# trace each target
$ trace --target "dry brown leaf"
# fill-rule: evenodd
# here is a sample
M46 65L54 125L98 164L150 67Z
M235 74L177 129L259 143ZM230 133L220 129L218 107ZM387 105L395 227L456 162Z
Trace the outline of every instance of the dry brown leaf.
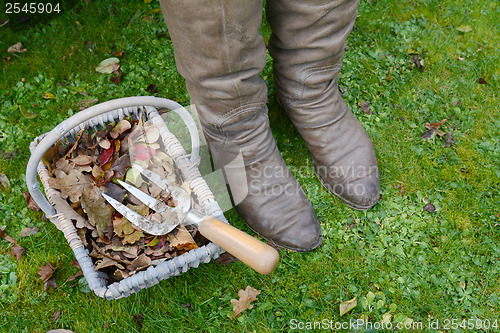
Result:
M54 289L58 288L57 287L57 283L55 281L54 277L50 277L44 284L43 289L45 291L50 287Z
M123 237L123 243L126 244L132 244L140 240L144 235L143 231L134 229L134 232Z
M229 253L227 252L224 253L222 253L215 261L216 263L224 265L229 265L235 262L237 262L240 260L238 259Z
M107 267L114 266L118 267L120 269L125 269L125 267L123 266L117 261L108 257L104 257L103 259L97 262L96 261L95 270L97 270Z
M87 166L93 163L93 159L91 156L85 155L78 155L78 156L72 159L70 159L71 162L78 166Z
M52 322L58 321L56 320L60 317L61 313L61 310L56 310L58 311L55 311L53 315Z
M82 276L83 276L83 272L81 271L80 271L76 273L67 278L66 282L64 283L69 282L75 280L77 277Z
M15 244L11 249L10 253L11 257L16 257L16 260L19 260L23 253L24 253L25 249L20 246L21 245Z
M51 278L56 268L54 265L49 262L48 261L47 265L39 267L40 271L39 269L38 275L40 275L40 279L44 282L45 282Z
M116 124L110 132L110 136L114 139L118 138L119 136L131 128L131 125L129 121L124 119L122 120Z
M435 128L439 128L442 125L448 120L446 119L444 119L439 122L435 123L426 123L425 126L427 129Z
M23 194L25 198L27 205L28 208L35 211L39 211L40 209L39 207L32 197L29 192L24 192L23 190Z
M179 250L181 250L188 251L192 249L196 249L198 247L195 242L188 230L182 225L179 225L175 234L170 234L169 237L170 246Z
M11 237L4 231L6 228L6 226L5 225L0 227L0 237L5 239L7 241L12 244L17 244L17 241Z
M114 232L119 236L123 237L134 232L135 230L130 222L124 217L114 217L113 222Z
M26 228L21 231L20 236L23 237L31 236L36 234L37 232L38 234L39 228L37 227L29 227L31 228Z
M114 208L108 204L105 199L102 195L103 191L100 187L93 186L89 184L90 185L85 186L83 193L81 197L81 204L83 209L87 215L90 221L96 228L99 237L104 237L104 230L112 224L111 217L114 211Z
M92 181L90 177L75 169L70 170L68 174L61 170L55 169L53 173L57 177L49 179L50 186L57 189L61 191L61 195L63 199L69 198L71 202L78 202L83 192L85 185L90 184Z
M8 53L20 53L27 52L27 49L22 47L22 43L20 42L17 43L9 47L7 50Z
M342 316L357 306L357 297L356 295L353 299L346 301L345 301L341 303L339 308L340 314L340 316Z
M372 114L372 113L370 109L370 103L366 101L362 101L364 102L361 102L360 107L362 111L366 114Z
M241 290L238 292L239 300L231 299L231 303L233 306L233 314L230 319L233 319L239 316L244 310L249 309L249 310L253 308L252 302L257 300L257 296L262 292L250 286L247 286L245 290Z
M136 258L127 268L129 269L131 273L136 272L140 270L150 266L151 262L151 260L147 255L143 254L142 254Z

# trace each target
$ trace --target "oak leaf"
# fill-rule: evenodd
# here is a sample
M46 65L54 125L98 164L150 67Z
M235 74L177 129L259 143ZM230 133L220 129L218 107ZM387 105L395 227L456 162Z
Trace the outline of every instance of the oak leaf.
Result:
M239 316L244 310L249 309L249 310L253 308L252 302L257 300L257 296L262 292L250 286L247 286L245 290L241 290L238 292L239 300L231 299L231 303L233 306L233 314L230 319L233 319Z
M70 170L68 174L63 171L58 169L54 170L55 179L53 178L49 179L50 186L57 189L61 191L61 196L65 199L69 197L70 201L74 203L79 201L82 195L85 186L91 183L91 178L79 171L74 169Z
M111 225L112 222L111 217L114 211L114 208L108 204L105 199L102 195L103 192L101 187L91 186L93 185L87 185L84 189L83 194L81 197L81 204L83 209L87 215L92 225L95 226L99 237L104 237L104 230Z
M134 232L123 237L123 243L126 244L132 244L140 240L144 235L143 231L138 230L134 230Z

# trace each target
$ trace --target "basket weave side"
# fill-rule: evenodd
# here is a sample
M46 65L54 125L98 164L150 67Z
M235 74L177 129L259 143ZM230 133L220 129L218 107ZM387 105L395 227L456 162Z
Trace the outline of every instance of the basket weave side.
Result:
M165 279L182 274L191 268L196 268L201 263L207 263L218 257L223 250L215 244L210 243L155 266L150 266L147 270L139 272L118 282L107 286L103 274L95 270L94 265L88 251L84 246L71 219L82 218L61 197L59 191L50 187L49 182L50 175L45 165L41 161L37 169L48 200L55 208L57 213L49 218L63 233L76 257L90 288L98 296L111 300L126 297L143 289L154 285ZM175 136L168 129L155 107L145 106L147 107L130 107L113 110L92 118L68 131L66 137L73 138L84 128L103 126L107 123L117 121L129 116L142 117L145 109L146 118L159 128L162 141L166 154L172 157L182 174L183 178L187 181L198 198L205 212L227 223L222 211L205 181L202 177L197 167L198 164L191 161L189 156ZM30 146L32 153L44 135L34 140Z

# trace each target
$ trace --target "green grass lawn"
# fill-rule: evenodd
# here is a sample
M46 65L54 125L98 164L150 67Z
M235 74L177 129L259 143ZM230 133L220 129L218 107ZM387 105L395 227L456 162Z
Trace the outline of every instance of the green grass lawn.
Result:
M190 105L183 79L176 71L172 47L157 1L104 1L80 1L57 17L13 30L10 22L0 29L0 172L11 181L10 193L0 193L0 225L27 250L18 262L9 256L11 244L0 238L0 332L43 332L61 327L77 332L271 332L294 331L299 322L346 322L363 319L371 323L423 323L423 330L414 325L416 331L439 331L427 328L428 322L440 321L439 332L452 328L452 320L489 320L500 328L500 191L500 2L483 0L362 1L356 25L350 36L340 83L344 97L373 140L380 164L382 197L379 203L366 213L352 210L328 194L313 174L309 156L304 143L275 101L270 58L262 75L269 87L269 117L281 153L310 199L321 222L324 236L323 246L308 254L281 251L281 260L274 274L261 276L239 262L225 266L211 262L124 299L107 301L85 292L81 282L62 283L78 270L70 264L74 256L58 228L42 220L42 214L28 209L22 191L26 191L25 172L31 141L73 114L89 100L105 101L122 97L153 94ZM248 285L262 291L253 308L232 321L231 298ZM119 84L111 83L109 74L98 74L94 67L117 52L124 52L120 59L123 75ZM59 265L54 275L59 288L45 291L37 272L48 261ZM424 140L425 123L433 123L448 119L440 128L447 135ZM357 307L339 318L339 304L357 296ZM225 214L232 223L250 233L233 209ZM21 41L27 52L8 54L7 48ZM25 227L39 226L36 236L19 237ZM261 30L267 41L270 31L265 21ZM0 23L7 19L1 2ZM471 331L466 325L454 331ZM53 315L60 309L60 315L54 322ZM42 97L48 91L56 98Z

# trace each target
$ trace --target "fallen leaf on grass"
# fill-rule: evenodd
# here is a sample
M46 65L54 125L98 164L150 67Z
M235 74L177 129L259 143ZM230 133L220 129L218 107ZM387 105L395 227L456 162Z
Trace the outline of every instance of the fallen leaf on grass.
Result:
M25 250L25 249L20 246L21 245L15 244L11 249L10 253L11 257L13 257L15 256L17 261L20 259Z
M61 313L61 310L56 310L58 311L55 311L53 315L52 322L58 321L56 320L60 317Z
M5 230L7 226L5 225L4 225L0 227L0 237L5 239L7 241L13 244L17 244L17 241L15 240L6 233L5 233L4 229Z
M434 135L437 135L441 137L445 135L445 133L439 129L440 126L444 124L447 120L448 119L444 119L439 122L435 123L426 123L424 127L428 130L420 137L425 140L431 139Z
M111 57L102 61L96 68L96 71L100 73L106 73L110 74L119 69L120 67L119 63L120 61L119 59L115 57Z
M79 107L80 111L84 109L88 108L93 105L97 103L98 101L98 99L96 98L85 98L87 99L83 99L78 102L77 105Z
M37 227L29 227L31 228L26 228L21 231L20 236L23 237L31 236L36 234L37 232L38 234L39 228Z
M445 147L449 148L450 147L454 144L455 140L455 136L450 132L446 132L445 135Z
M434 205L430 203L428 203L424 206L423 210L430 213L434 213L435 211L436 210Z
M472 31L473 30L471 26L467 25L462 25L458 27L457 30L458 31L463 33L467 33Z
M0 174L0 189L4 194L8 194L10 192L11 186L10 182L8 178L5 174Z
M229 265L235 262L237 262L240 260L238 259L229 253L227 252L226 252L222 254L215 260L216 263L224 265Z
M370 109L370 103L366 101L362 101L364 102L361 102L360 107L362 111L366 114L372 114L372 113Z
M412 55L412 61L415 65L417 68L422 69L425 67L424 62L424 61L419 54L416 54Z
M27 207L32 210L36 211L40 211L40 209L39 207L32 197L29 192L24 192L23 190L23 194L27 204Z
M20 111L22 116L26 119L33 119L38 116L36 115L38 114L24 110L24 108L20 105L18 105L18 107Z
M45 282L51 278L56 268L52 263L48 262L47 265L39 267L38 275L39 275L41 280L44 282Z
M67 278L67 281L66 279L65 283L68 282L75 280L78 277L83 276L83 272L81 271L80 271L76 273Z
M250 286L247 286L245 290L241 290L238 292L239 300L233 299L230 301L233 306L233 314L230 319L233 319L239 316L244 310L249 309L249 310L253 308L252 302L257 300L257 296L262 292Z
M340 316L342 316L357 306L357 297L356 295L353 299L346 301L345 301L341 303L339 308Z
M154 94L158 92L157 85L153 84L149 84L147 88L146 87L146 92L151 93L149 94Z
M20 42L18 42L7 49L7 52L10 53L20 53L27 52L27 50L25 47L23 50L22 45L22 43Z
M139 327L141 330L142 328L144 319L144 315L142 314L136 314L132 316L132 317Z
M49 92L45 92L42 94L42 98L47 99L45 100L52 99L56 99L56 96L53 94Z
M121 81L122 75L123 77L123 73L119 68L118 70L111 72L116 76L111 77L110 80L112 82L116 84L119 84Z
M487 84L487 81L483 78L479 78L478 81L479 84Z

